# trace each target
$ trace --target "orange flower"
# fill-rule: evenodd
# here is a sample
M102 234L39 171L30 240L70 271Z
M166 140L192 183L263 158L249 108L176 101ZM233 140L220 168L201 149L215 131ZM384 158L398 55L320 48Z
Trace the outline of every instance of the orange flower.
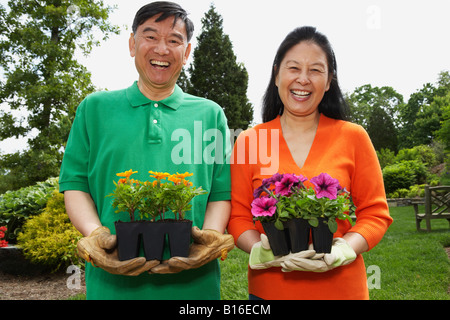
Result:
M168 180L173 182L176 185L180 184L182 182L182 178L181 180L177 175L170 175L168 178Z
M189 187L193 185L193 183L183 179L182 181L185 186Z
M123 184L127 183L127 179L125 178L121 178L123 179L119 179L118 184Z
M193 173L186 172L181 174L177 172L176 176L181 179L185 179L186 177L193 176Z
M171 175L168 173L157 172L149 171L151 177L152 177L158 180L162 180Z
M117 173L116 175L120 177L125 177L127 179L133 174L138 172L139 171L134 171L131 169L122 173Z
M132 184L136 184L136 186L139 186L141 182L139 180L131 179L130 180L131 185Z

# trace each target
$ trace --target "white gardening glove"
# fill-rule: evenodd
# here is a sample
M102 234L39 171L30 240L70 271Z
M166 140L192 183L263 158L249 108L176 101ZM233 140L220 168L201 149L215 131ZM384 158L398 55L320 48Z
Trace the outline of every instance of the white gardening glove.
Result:
M356 258L356 254L350 245L342 238L334 238L332 248L330 254L325 254L323 259L327 265L329 270L333 269L340 266L347 265L353 262Z

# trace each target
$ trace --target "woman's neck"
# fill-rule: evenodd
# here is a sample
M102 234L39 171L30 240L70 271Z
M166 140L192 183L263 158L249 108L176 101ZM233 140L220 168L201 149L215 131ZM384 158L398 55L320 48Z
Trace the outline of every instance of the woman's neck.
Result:
M299 117L285 112L280 118L280 121L284 134L300 134L313 131L316 131L319 123L320 117L320 113L316 112L310 115L306 116Z

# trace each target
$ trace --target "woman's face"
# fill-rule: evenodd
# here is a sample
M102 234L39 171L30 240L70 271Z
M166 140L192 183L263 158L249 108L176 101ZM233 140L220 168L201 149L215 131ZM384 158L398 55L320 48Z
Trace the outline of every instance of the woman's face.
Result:
M284 111L295 116L307 116L313 114L318 113L318 106L324 96L325 92L329 90L331 79L328 68L327 58L325 52L316 44L312 42L304 41L291 48L286 54L279 67L275 83L278 88L279 95L284 105Z

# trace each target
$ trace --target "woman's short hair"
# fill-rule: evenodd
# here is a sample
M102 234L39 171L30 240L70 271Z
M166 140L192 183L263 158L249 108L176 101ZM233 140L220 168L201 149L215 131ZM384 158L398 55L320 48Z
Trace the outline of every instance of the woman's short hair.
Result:
M348 114L348 108L338 83L337 74L337 66L334 52L326 36L317 31L315 27L307 26L297 28L288 34L278 49L273 64L271 78L263 99L262 114L262 118L263 122L267 122L273 120L279 115L283 114L284 106L280 98L275 82L277 76L279 71L279 67L287 52L293 47L303 41L308 41L316 44L323 50L327 58L329 74L332 78L329 90L325 93L323 98L319 105L319 112L330 118L343 120L347 120Z
M151 3L144 6L137 12L132 26L132 30L134 34L136 34L137 28L141 25L146 21L156 15L161 14L161 16L155 21L158 22L162 21L170 17L175 17L174 26L179 18L185 23L187 38L189 43L193 35L194 30L194 26L192 21L188 18L188 14L179 4L171 2L163 1L157 1Z

